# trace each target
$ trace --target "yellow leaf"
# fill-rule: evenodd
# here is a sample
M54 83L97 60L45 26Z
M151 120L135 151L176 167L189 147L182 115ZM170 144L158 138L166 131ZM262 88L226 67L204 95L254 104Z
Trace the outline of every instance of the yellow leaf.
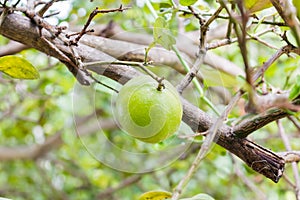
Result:
M25 59L17 56L11 55L9 56L5 56L0 58L0 71L1 71L6 74L13 78L20 79L35 79L39 78L39 74L38 72L32 64Z
M171 198L172 194L170 192L162 191L151 191L147 192L141 195L138 200L167 200L165 199Z
M253 13L263 10L272 6L272 4L270 0L244 0L244 4L247 10L249 10L250 13ZM233 3L237 3L238 0L229 0L229 2Z
M245 3L245 7L252 13L257 12L263 10L272 6L272 4L270 0L246 0L244 1Z

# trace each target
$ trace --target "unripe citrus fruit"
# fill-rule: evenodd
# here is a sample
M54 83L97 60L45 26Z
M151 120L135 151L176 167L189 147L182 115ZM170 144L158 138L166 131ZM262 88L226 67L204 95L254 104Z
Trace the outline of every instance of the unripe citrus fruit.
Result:
M116 103L115 112L117 121L126 132L135 138L147 143L157 143L169 137L175 133L179 127L182 116L182 106L179 95L173 85L166 80L162 80L165 87L158 91L158 83L154 79L147 75L143 75L134 78L127 82L121 89L116 99Z

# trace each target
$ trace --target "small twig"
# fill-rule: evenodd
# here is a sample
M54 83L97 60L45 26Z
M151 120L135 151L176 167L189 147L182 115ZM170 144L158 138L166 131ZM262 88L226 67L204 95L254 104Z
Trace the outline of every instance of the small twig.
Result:
M53 4L54 3L59 1L61 0L52 0L48 2L36 13L41 17L43 17L43 16L47 11Z
M252 81L254 82L260 77L261 77L266 70L281 56L286 53L290 52L292 48L292 46L288 45L287 45L283 47L278 50L268 61L264 63L262 67L259 68L252 77Z
M56 11L58 12L49 13L51 14L45 15L43 16L44 20L46 18L54 17L53 16L60 14L60 11Z
M256 186L254 182L247 177L242 171L240 168L242 167L238 165L237 160L233 155L234 154L229 153L230 156L233 164L234 172L244 183L249 189L255 193L256 197L255 199L258 199L263 200L267 199L266 195L260 188Z
M285 152L279 152L276 154L284 158L285 162L288 163L296 162L300 162L300 151L289 151Z
M224 39L219 41L208 44L207 45L207 50L215 49L219 47L231 44L236 42L239 40L236 38L230 38L232 39L227 38L229 39ZM254 35L247 34L249 35L246 38L246 40L250 40L252 39L256 40L269 47L277 50L278 48L271 45L265 42L259 38L261 36L274 30L273 29L273 28L269 29L268 29Z
M217 115L221 115L220 114L216 108L210 101L210 100L205 97L204 94L203 90L201 86L197 80L192 78L193 74L195 73L195 75L196 75L198 71L197 69L203 63L204 55L206 52L206 50L203 46L203 49L200 48L200 50L199 55L202 54L202 56L198 56L195 62L194 66L198 66L197 67L197 68L195 67L195 72L186 75L187 79L186 77L187 83L186 81L182 81L177 87L177 89L179 88L179 92L181 95L180 91L182 90L183 91L184 88L188 86L191 81L193 82L195 86L197 91L200 93L200 98L214 111ZM180 62L183 66L187 73L188 72L191 71L190 70L189 66L183 58L180 52L176 46L174 45L172 45L172 50L174 51ZM158 17L158 16L152 5L149 0L146 0L146 4L155 19ZM183 89L180 89L182 87Z
M205 25L203 24L207 21L203 18L202 17L202 16L194 11L193 7L192 6L188 6L188 8L194 16L198 19L200 26Z
M85 85L90 85L90 81L81 73L79 72L83 70L81 70L78 65L77 65L67 56L52 43L44 37L42 35L41 40L43 40L49 46L49 50L50 49L58 55L61 62L65 63L66 65L69 69L75 76L79 82Z
M204 92L201 85L200 84L197 79L192 79L193 74L191 72L190 74L185 76L185 77L177 86L177 91L178 91L180 95L185 87L186 88L189 84L192 81L197 91L199 92L200 98L202 100L219 116L220 114L219 112L213 104L204 94ZM188 65L181 55L179 51L176 46L172 46L173 51L175 52L181 63L186 71L189 72L190 70L189 66ZM205 55L199 56L198 54L197 61L196 59L195 64L198 62L200 66L201 61L202 62L204 62L200 59ZM186 80L183 80L185 79L186 77ZM191 81L190 80L188 79L191 79ZM182 87L183 89L181 89Z
M187 174L186 175L175 188L173 193L172 200L178 200L183 190L194 174L199 166L201 161L206 155L214 141L217 139L218 135L218 129L222 126L228 115L233 108L234 106L240 98L242 94L242 92L238 92L230 102L219 118L216 119L216 120L207 132L207 135L200 149Z
M202 52L205 47L206 49L206 34L209 29L210 24L217 18L223 9L223 8L222 4L215 12L205 23L205 25L204 23L202 27L201 25L200 34L200 50L202 50Z
M162 77L157 76L157 75L148 69L147 70L146 66L150 66L151 67L152 65L139 62L129 61L115 61L111 62L103 61L98 61L94 62L91 62L83 63L83 66L87 66L99 64L97 65L112 65L110 64L123 65L136 66L140 68L155 80L158 82L158 88L156 89L160 90L164 88L164 86L163 82L164 78Z
M74 59L75 58L77 63L76 63L80 71L84 72L84 74L88 77L89 77L98 84L99 84L117 93L119 92L119 91L104 83L103 83L94 77L85 67L84 63L81 61L80 56L79 56L77 51L71 46L70 47L70 48L73 54Z
M73 67L77 68L77 67L71 60L68 56L67 56L52 43L47 39L45 37L41 36L41 40L42 40L47 43L50 49L55 52L59 55L61 61L64 61L69 63L72 64Z
M100 13L104 13L119 12L123 12L123 11L131 8L127 7L124 7L123 9L122 3L119 8L114 9L100 10L96 7L91 14L90 14L88 19L82 30L78 33L78 35L75 39L70 42L71 45L77 45L78 41L80 40L82 36L88 32L87 29L94 17Z
M81 32L78 32L74 33L66 34L66 37L69 38L73 36L79 35ZM94 29L91 29L84 31L85 32L81 34L83 34L90 33L96 31Z
M256 20L252 21L252 24L261 24L277 26L288 26L285 22L281 22L267 21L259 21ZM208 13L204 13L202 14L194 12L198 15L203 17L207 17L207 16L209 17L213 15L214 14ZM183 14L194 14L191 11L182 9L179 9L179 12L183 12ZM228 16L218 15L217 18L220 19L225 19L227 20L231 18Z
M33 11L27 8L21 7L17 7L19 8L12 8L12 10L17 11L23 12L26 16L32 20L38 27L40 32L40 36L42 36L42 28L43 28L49 32L53 38L57 38L61 40L64 44L68 44L69 43L67 39L65 37L61 37L60 34L62 29L63 31L64 27L59 28L58 26L54 26L50 24L40 16Z
M295 119L296 118L292 116L288 116L288 118L294 125L298 130L299 132L300 130L300 126L299 122Z
M264 45L272 49L278 50L278 47L272 45L266 42L260 38L259 37L258 35L250 35L248 32L248 34L250 38L251 39L255 40ZM246 39L248 39L247 37Z
M197 74L201 65L203 64L205 55L206 55L206 50L205 50L199 54L195 62L193 67L189 70L189 68L188 68L185 70L189 72L186 75L177 86L177 90L181 95L183 91L183 90L191 83L193 79ZM175 53L179 54L179 52L176 47L172 49L176 52ZM202 92L201 92L202 94L204 93Z
M276 9L279 14L284 21L291 29L294 34L296 40L299 48L300 44L300 24L299 20L298 20L294 10L296 9L292 9L289 1L283 1L283 2L279 0L270 0L273 5Z
M19 4L21 0L18 0L13 6L14 8Z
M295 188L295 185L286 174L283 174L283 178L287 183L290 187Z
M296 199L299 200L300 200L300 181L298 168L298 164L295 162L293 162L292 165L292 169L295 181L295 191ZM276 120L279 132L280 135L282 139L284 144L287 151L292 151L292 150L288 136L286 134L282 124L280 120Z
M237 21L234 21L234 26L235 32L237 36L239 45L243 59L244 63L246 76L246 80L250 86L253 86L252 80L251 75L252 77L252 70L249 64L248 53L246 35L247 37L247 33L246 31L247 27L247 23L249 19L249 16L243 4L243 1L239 1L238 4L239 9L241 13L242 24L241 25L241 33L239 33Z
M6 7L6 4L8 0L4 0L3 4L1 1L0 4L1 6Z
M205 22L198 14L197 15L191 6L189 8L192 13L199 21L199 23L201 27L200 32L200 36L199 41L200 39L199 52L197 58L192 68L190 69L187 64L182 57L178 49L173 44L172 49L176 54L182 64L187 72L185 76L177 86L177 90L181 95L183 91L192 81L199 92L200 94L200 98L203 99L206 104L218 115L220 115L220 114L213 104L204 96L204 93L202 88L198 81L194 78L197 74L199 71L201 65L203 64L206 53L206 34L208 30L210 24L214 21L221 11L223 9L222 6L218 8L216 12Z

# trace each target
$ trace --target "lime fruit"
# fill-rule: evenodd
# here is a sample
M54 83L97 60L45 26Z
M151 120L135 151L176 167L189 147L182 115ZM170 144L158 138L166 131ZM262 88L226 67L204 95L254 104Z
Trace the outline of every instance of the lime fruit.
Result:
M163 80L164 88L158 89L158 82L149 76L147 75L142 75L134 78L127 82L121 89L116 99L115 115L118 122L123 129L131 136L144 142L151 143L156 143L160 142L174 134L176 132L180 125L183 110L179 95L173 85L166 80Z

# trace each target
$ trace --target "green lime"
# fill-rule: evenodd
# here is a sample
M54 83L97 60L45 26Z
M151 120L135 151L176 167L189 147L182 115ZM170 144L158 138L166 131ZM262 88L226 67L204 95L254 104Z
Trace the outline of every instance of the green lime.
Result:
M130 135L139 140L150 143L157 143L173 135L179 128L182 116L182 106L179 95L173 85L166 80L162 80L165 87L160 90L157 90L158 84L154 79L146 75L142 76L136 77L127 82L122 88L119 93L116 100L116 119L124 130Z

